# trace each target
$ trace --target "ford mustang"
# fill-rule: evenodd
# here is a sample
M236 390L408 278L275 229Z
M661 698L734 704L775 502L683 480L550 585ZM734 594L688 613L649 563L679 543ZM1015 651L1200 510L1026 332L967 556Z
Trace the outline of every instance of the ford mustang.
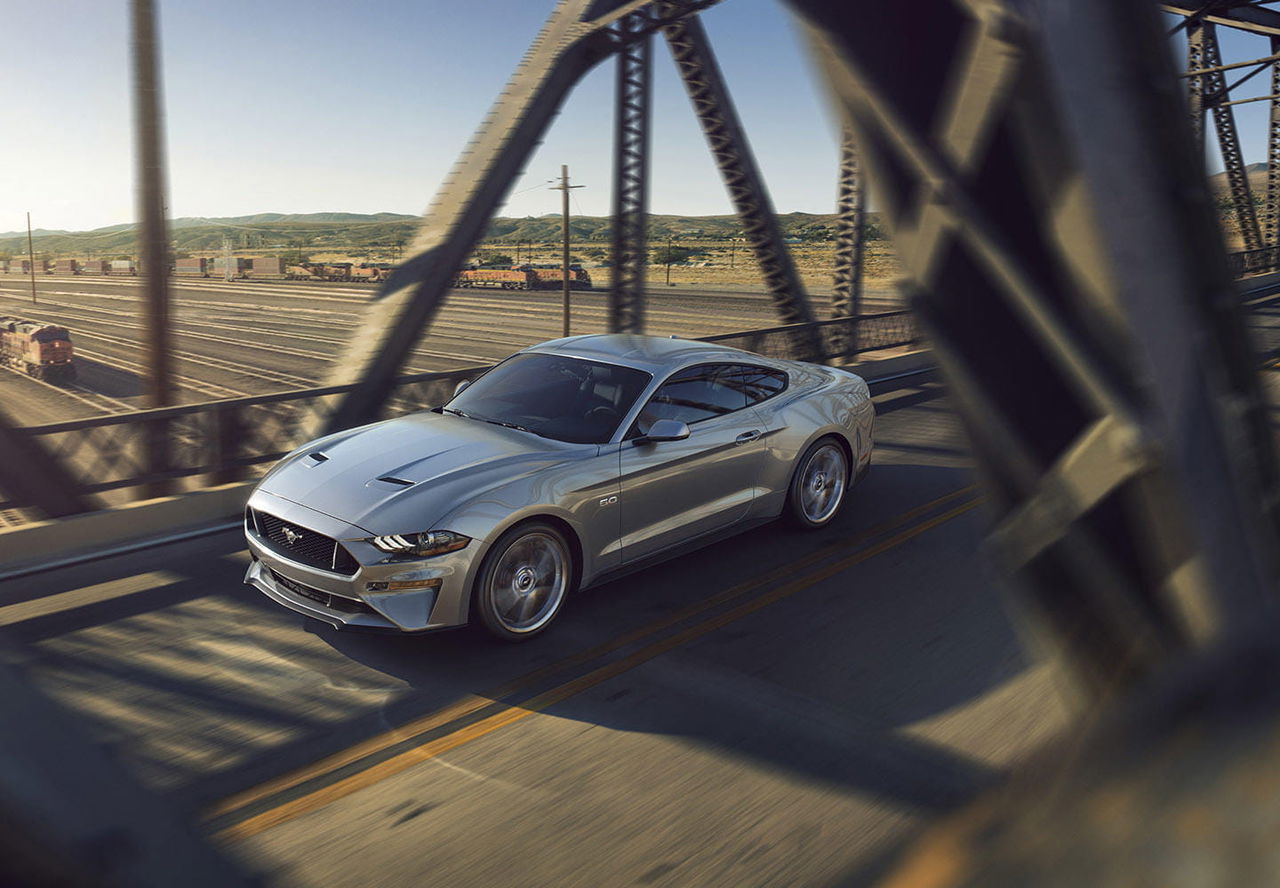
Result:
M871 460L874 409L865 381L841 369L765 357L712 343L613 333L554 340L519 352L458 389L447 405L322 437L285 456L258 484L248 502L244 522L251 560L245 580L285 607L338 627L418 632L477 622L498 638L518 642L546 630L574 591L780 516L799 528L820 528L832 521Z

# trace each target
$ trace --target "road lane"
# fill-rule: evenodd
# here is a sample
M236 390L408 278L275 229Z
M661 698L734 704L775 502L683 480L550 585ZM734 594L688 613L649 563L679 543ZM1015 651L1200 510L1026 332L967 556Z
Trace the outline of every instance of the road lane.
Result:
M36 684L79 713L145 781L217 827L260 867L299 884L386 885L817 884L862 863L912 825L969 797L1064 721L1045 668L1027 660L975 555L982 520L973 508L965 448L936 383L881 396L876 464L837 523L813 535L769 525L581 594L548 636L514 648L463 631L415 638L344 634L311 624L239 584L246 557L236 534L225 534L0 585L0 631L25 646L25 667Z

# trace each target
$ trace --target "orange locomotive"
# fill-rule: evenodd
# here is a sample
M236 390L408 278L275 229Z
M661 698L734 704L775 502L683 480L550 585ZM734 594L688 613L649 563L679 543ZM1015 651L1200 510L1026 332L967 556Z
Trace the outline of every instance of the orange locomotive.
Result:
M65 327L26 320L10 316L0 317L0 363L25 372L34 378L54 381L74 379L76 374L72 345L69 332Z

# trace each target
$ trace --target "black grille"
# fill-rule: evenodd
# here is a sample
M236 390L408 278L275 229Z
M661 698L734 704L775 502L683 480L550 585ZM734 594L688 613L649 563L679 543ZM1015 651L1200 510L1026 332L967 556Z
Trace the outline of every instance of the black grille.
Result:
M300 597L313 601L331 609L351 614L370 613L377 613L363 602L331 594L297 582L286 577L273 570L269 569L272 576L278 586Z
M358 563L345 548L339 545L334 539L319 533L285 521L260 510L254 510L258 534L271 549L291 560L327 571L331 571L350 576L358 570Z

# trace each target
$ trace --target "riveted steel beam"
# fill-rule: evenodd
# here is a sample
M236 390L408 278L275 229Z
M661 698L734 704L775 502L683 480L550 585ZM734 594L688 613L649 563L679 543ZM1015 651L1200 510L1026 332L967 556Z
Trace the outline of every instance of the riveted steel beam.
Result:
M1200 60L1210 72L1190 79L1200 83L1200 100L1210 109L1214 120L1220 151L1226 172L1237 222L1246 250L1259 249L1263 245L1252 193L1241 147L1233 109L1226 104L1230 101L1225 71L1214 69L1222 65L1215 24L1202 22L1188 25L1189 41L1195 34L1200 39Z
M691 15L663 28L663 32L743 228L744 237L754 252L768 292L783 322L789 324L812 322L816 319L782 236L770 197L701 22ZM801 341L797 343L800 355L816 359L822 352L821 342L815 330L809 328L801 332ZM671 4L658 3L660 11Z
M1102 697L1130 686L1200 643L1228 635L1274 606L1280 567L1280 474L1211 202L1154 7L1106 0L930 0L879 7L873 22L856 5L793 0L878 189L883 219L893 234L915 307L943 369L990 496L994 550L1010 575L1018 609L1075 675L1084 696Z
M1187 79L1188 103L1194 141L1202 158L1204 151L1204 97L1206 86L1204 73L1191 74ZM1204 33L1199 20L1189 20L1186 27L1187 43L1187 66L1189 71L1198 72L1205 68L1204 57Z
M832 317L842 317L860 314L862 310L862 264L864 248L865 200L862 177L858 162L857 151L851 131L847 127L842 131L837 196L836 244Z
M406 252L408 257L371 300L355 333L327 378L330 385L355 385L329 415L303 427L304 434L321 429L336 430L370 421L378 415L406 358L443 303L455 273L469 255L572 87L592 68L626 44L671 21L713 5L718 0L686 0L665 3L644 28L621 33L615 26L625 17L654 4L621 0L561 0L434 198Z
M1172 0L1160 4L1164 11L1187 16L1190 21L1200 21L1227 26L1254 33L1280 36L1280 12L1253 2L1226 3L1201 0Z
M0 489L10 502L38 512L45 517L56 518L91 511L97 507L93 499L80 493L76 481L57 458L36 440L25 434L21 428L16 427L4 412L0 410Z
M628 42L617 54L613 189L612 270L608 325L611 332L643 332L645 325L648 189L651 104L651 74L652 38L648 36ZM647 10L624 17L617 26L621 35L629 35L648 26L652 17Z
M1267 149L1267 187L1263 218L1263 239L1266 246L1271 247L1280 246L1280 57L1271 62L1271 91ZM1273 54L1280 52L1280 37L1272 37Z

